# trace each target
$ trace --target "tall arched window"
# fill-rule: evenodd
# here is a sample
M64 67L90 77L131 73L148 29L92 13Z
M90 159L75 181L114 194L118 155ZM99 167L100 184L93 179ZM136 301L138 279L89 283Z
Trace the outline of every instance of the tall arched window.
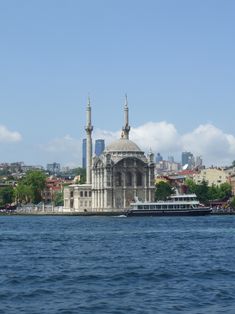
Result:
M121 173L119 172L117 172L115 177L116 181L115 179L116 185L117 186L121 186L122 184L122 179L121 181L122 177L121 179Z
M126 185L128 186L132 186L132 173L131 172L127 172L126 179Z
M142 174L139 172L137 172L136 177L136 182L137 186L142 186L143 184L142 180L143 182Z

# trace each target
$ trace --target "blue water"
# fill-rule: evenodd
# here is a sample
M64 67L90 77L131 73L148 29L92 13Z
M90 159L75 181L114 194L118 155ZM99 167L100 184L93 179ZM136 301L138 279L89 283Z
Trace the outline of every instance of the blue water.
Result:
M107 313L111 314L132 313L138 314L151 313L235 313L235 216L136 218L102 217L10 217L0 216L0 314L35 313L58 313L63 314L82 313Z

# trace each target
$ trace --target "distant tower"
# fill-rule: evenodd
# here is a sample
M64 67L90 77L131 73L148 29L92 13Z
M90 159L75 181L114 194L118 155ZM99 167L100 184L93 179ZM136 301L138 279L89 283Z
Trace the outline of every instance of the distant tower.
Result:
M194 164L194 157L192 153L190 152L182 152L182 166L188 165L188 168L191 169L193 168Z
M157 153L156 159L156 163L158 163L164 160L163 159L163 158L160 153Z
M124 115L124 125L122 130L123 132L123 138L125 139L129 139L130 126L129 123L129 110L128 105L127 94L125 97Z
M86 156L87 158L86 154L87 150L86 139L87 138L83 139L82 144L82 168L86 169L87 162L86 161Z
M103 152L105 148L105 143L104 139L97 139L95 142L95 154L96 156L100 156Z
M91 111L90 98L88 98L87 111L86 109L87 115L87 124L85 129L86 131L87 136L86 139L86 182L87 184L91 184L91 177L92 159L92 135L93 127L91 121Z

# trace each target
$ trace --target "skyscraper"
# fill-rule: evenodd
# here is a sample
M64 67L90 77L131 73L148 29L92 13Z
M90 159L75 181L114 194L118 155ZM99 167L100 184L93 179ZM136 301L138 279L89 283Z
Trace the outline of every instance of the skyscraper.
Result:
M194 159L194 155L190 152L182 152L182 166L188 165L188 168L191 169L193 168L195 163Z
M158 163L162 161L163 159L163 158L160 153L157 153L156 159L156 163Z
M86 154L86 139L83 139L82 144L82 168L86 169L86 163L87 165L86 159L87 161Z
M101 155L105 148L105 141L102 139L97 139L95 142L95 154L96 156L100 156Z
M60 171L60 164L55 162L51 164L47 164L47 171L51 174L55 175L59 173Z

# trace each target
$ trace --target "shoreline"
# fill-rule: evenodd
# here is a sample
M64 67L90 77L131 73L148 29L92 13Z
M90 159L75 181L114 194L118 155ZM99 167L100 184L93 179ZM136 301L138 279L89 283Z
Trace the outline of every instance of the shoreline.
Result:
M126 213L123 211L119 211L113 212L115 211L107 212L43 212L37 211L39 212L0 212L0 216L70 216L91 217L95 217L93 216L100 217L105 217L105 216L109 217L126 216ZM213 212L205 216L231 216L235 215L235 211L231 212ZM158 217L181 217L180 215L175 216L173 215L163 215ZM186 216L188 215L182 216L183 217L190 217L190 215ZM155 217L153 216L144 216L147 217Z

